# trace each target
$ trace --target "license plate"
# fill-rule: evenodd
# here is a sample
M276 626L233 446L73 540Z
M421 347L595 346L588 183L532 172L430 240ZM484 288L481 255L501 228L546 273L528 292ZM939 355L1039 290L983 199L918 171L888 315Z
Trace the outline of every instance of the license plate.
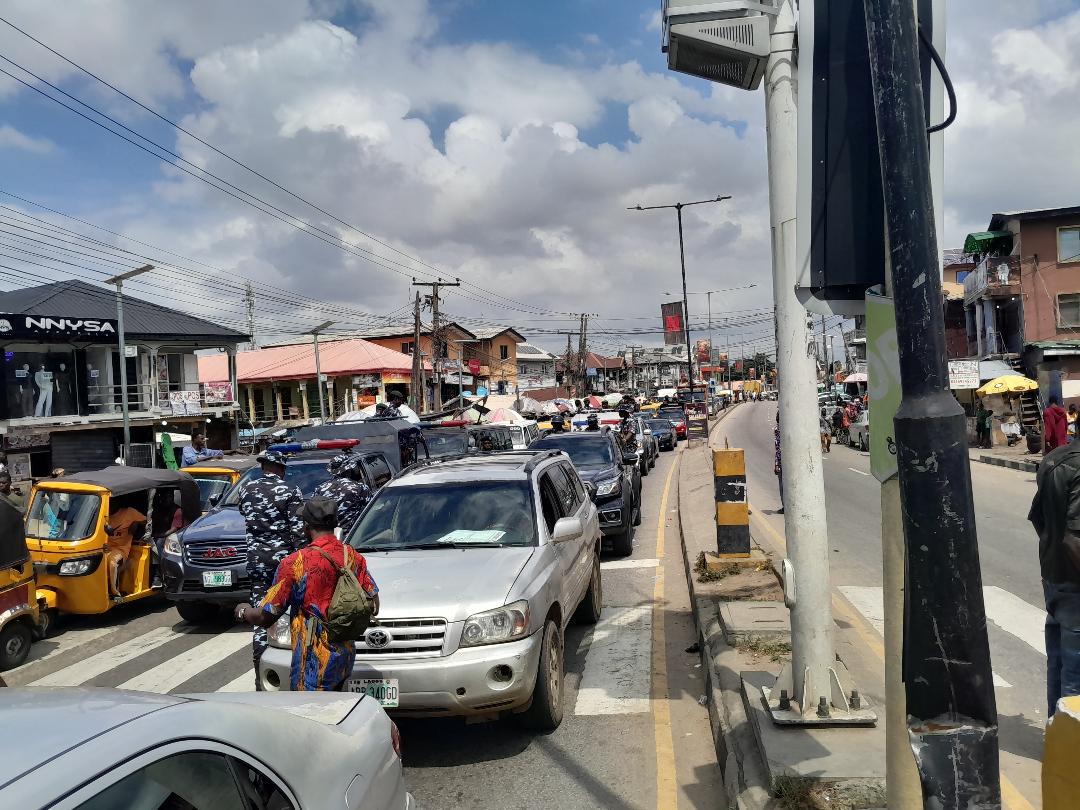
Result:
M398 708L399 694L398 679L349 679L346 683L346 692L361 693L373 698L379 702L381 706L389 708Z
M202 574L202 580L204 587L224 587L233 585L232 571L228 570L222 571L204 571Z

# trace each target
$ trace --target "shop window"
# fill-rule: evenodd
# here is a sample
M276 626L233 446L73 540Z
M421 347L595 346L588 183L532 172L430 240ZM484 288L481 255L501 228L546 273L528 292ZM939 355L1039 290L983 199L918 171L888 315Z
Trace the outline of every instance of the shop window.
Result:
M1080 261L1080 227L1058 228L1058 262L1075 262Z
M28 344L9 344L4 348L3 375L7 413L9 419L71 415L78 413L78 394L75 351L69 347Z
M1060 328L1080 328L1080 293L1059 294L1057 298L1058 310L1058 324Z

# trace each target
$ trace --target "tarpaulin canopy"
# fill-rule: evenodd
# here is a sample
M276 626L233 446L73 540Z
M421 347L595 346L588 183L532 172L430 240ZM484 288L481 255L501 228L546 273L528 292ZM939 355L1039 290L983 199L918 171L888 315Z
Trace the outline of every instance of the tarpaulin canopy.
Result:
M966 238L963 249L964 253L975 254L987 254L993 252L1009 252L1012 248L1013 233L1009 231L986 231L969 233Z

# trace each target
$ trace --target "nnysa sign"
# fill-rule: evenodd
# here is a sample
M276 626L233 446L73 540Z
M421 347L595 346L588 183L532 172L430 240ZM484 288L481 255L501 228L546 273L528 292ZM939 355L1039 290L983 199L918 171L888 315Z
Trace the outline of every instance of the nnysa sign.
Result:
M5 314L0 314L0 338L9 340L21 338L40 339L58 339L85 338L114 343L117 339L117 322L111 319L93 319Z

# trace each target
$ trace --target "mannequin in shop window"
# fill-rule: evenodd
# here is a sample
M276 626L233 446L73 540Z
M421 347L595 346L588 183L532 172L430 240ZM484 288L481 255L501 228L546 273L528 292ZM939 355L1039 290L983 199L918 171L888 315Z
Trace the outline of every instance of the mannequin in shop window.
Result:
M74 399L71 374L68 370L66 363L61 362L54 376L56 403L55 413L59 415L66 415L74 413Z
M34 417L48 417L52 416L53 382L53 376L42 363L34 376L34 383L38 390L37 402L34 411Z
M34 415L34 392L29 364L24 363L20 369L16 370L16 377L18 381L19 417L28 417Z

